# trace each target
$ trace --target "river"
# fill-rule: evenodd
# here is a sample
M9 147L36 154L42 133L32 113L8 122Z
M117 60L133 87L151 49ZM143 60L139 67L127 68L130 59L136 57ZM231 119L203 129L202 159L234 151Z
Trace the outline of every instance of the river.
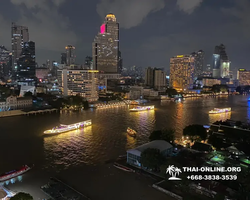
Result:
M127 149L133 148L148 141L148 136L153 130L165 128L172 128L176 130L176 137L181 137L182 131L185 126L192 124L210 124L215 121L229 119L246 121L250 119L250 104L247 100L249 96L232 96L228 97L206 98L208 99L199 98L187 99L183 102L153 101L149 104L154 104L156 109L154 111L140 112L129 112L128 106L118 107L119 108L92 109L78 113L76 112L64 112L60 114L29 116L20 116L4 118L0 118L0 173L26 163L33 163L41 170L45 172L58 172L62 173L66 170L79 169L89 166L102 166L107 161L117 158L117 156L125 153ZM91 127L87 127L81 130L77 130L53 136L45 137L43 131L61 124L69 124L91 119L93 124ZM208 115L208 111L216 107L232 107L232 113L217 115ZM139 136L135 139L127 136L126 132L127 126L137 130Z

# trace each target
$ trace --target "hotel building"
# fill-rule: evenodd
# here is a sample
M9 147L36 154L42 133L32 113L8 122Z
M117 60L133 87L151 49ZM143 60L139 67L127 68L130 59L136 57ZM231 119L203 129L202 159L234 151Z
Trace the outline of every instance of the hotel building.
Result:
M239 81L239 85L241 86L250 85L250 71L249 71L245 69L239 69L237 72L237 78Z
M92 45L93 69L97 70L102 71L105 73L117 73L121 70L119 70L120 66L120 60L121 60L119 52L119 24L116 20L116 16L112 14L108 14L105 19L104 23L100 26L100 31L97 36L96 36Z
M195 57L191 55L178 55L176 56L171 58L170 61L170 86L171 86L175 89L181 91L191 89L193 88L194 79L195 79L194 73L195 67Z
M95 70L81 70L61 69L63 70L58 70L57 74L58 78L58 81L62 91L62 94L65 96L75 95L79 95L85 98L89 101L97 101L99 97L98 96L98 83L99 71Z

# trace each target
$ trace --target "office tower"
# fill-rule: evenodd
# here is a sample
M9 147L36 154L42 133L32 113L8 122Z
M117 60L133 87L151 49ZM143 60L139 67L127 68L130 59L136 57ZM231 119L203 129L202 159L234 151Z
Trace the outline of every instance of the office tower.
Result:
M51 71L52 67L51 62L52 61L48 60L46 62L46 68L50 69Z
M75 64L75 57L76 59L75 52L75 47L71 45L67 45L65 48L66 52L66 65L69 66Z
M101 71L105 73L118 73L119 63L119 24L116 20L116 16L112 14L108 14L105 19L104 23L100 26L100 31L95 38L93 43L92 46L92 51L93 63L94 69Z
M34 80L35 78L36 72L35 74L36 67L35 48L35 42L31 41L27 42L24 42L21 55L18 60L17 64L16 77L18 80L27 81Z
M66 53L61 53L61 64L66 64L67 60Z
M85 59L84 65L84 69L93 69L93 60L91 56L87 56Z
M170 60L170 84L174 89L183 91L194 88L193 87L194 80L195 58L195 57L191 55L177 55L179 56L172 57Z
M11 33L12 41L12 71L14 78L17 71L17 62L20 56L21 56L22 50L24 43L29 41L29 36L28 27L16 25L15 23L12 23Z
M239 69L237 72L237 78L239 81L239 85L243 86L250 85L250 71L249 71L245 69Z
M10 51L5 48L5 46L0 46L0 78L2 78L10 75L10 66L11 68L10 63L11 65L10 59L11 59L10 55Z
M225 78L229 77L230 63L229 59L226 52L225 47L222 43L220 46L216 46L214 51L213 58L213 77L216 78Z
M58 82L61 88L62 92L64 96L77 95L79 95L85 98L89 101L97 101L98 99L98 83L99 71L95 70L76 70L64 69L62 70L58 70L57 72Z
M195 59L195 64L194 75L195 79L196 79L201 76L203 72L204 60L204 53L205 55L204 51L200 50L198 52L194 52L191 54Z
M148 67L146 70L145 82L146 86L148 86L155 89L159 90L164 88L165 86L166 88L166 73L161 69Z

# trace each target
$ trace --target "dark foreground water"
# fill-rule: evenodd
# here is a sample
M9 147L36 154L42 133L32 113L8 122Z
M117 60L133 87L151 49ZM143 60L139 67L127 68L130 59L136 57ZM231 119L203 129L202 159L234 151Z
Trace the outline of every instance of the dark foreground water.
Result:
M5 172L26 163L34 163L38 171L52 175L56 172L71 177L78 177L79 173L84 173L82 179L94 180L90 177L95 177L101 167L106 165L107 161L117 158L117 156L125 153L127 149L135 147L148 141L149 133L156 129L173 128L176 130L176 136L180 138L184 127L190 124L210 124L217 120L233 119L247 121L250 117L250 104L247 100L248 96L233 96L229 97L214 98L204 99L200 98L194 99L187 99L180 103L164 101L150 102L156 106L155 111L135 113L129 112L127 106L116 108L83 111L82 113L66 112L59 114L34 116L30 117L22 116L18 117L0 118L0 172ZM70 124L82 121L92 119L93 127L87 127L81 130L77 130L53 136L45 137L43 131L61 124ZM232 113L208 116L208 111L215 107L232 107ZM138 137L135 139L127 136L126 131L128 126L138 131ZM90 170L98 170L95 172Z

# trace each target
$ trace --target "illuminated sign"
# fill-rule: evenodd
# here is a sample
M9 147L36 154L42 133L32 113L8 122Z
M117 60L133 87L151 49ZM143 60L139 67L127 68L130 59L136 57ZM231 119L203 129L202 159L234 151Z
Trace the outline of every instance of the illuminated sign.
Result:
M177 55L177 58L181 58L185 56L183 55Z
M239 69L239 71L246 71L246 69Z
M100 33L103 34L105 33L106 29L106 25L104 24L102 24L100 28Z
M92 72L95 73L100 71L97 70L88 70L88 72Z

